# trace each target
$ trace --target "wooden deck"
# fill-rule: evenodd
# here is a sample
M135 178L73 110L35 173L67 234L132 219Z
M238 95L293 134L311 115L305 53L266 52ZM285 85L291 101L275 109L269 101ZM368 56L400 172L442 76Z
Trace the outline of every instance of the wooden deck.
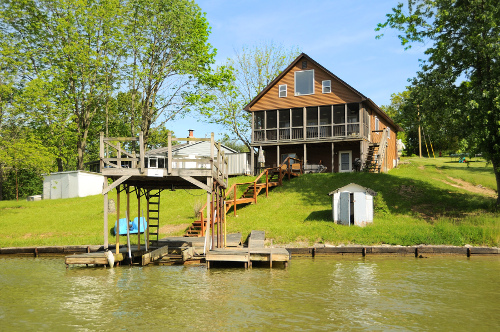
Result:
M108 265L108 260L106 254L103 252L96 252L94 253L90 253L70 255L65 257L65 262L66 266L70 265ZM116 262L123 262L125 255L121 252L119 253L114 253L113 255Z
M265 236L265 231L254 231L251 232L248 243L248 248L215 249L208 251L205 258L207 263L207 268L210 268L211 262L230 262L243 263L245 268L251 267L253 262L268 262L271 269L274 262L283 262L284 266L287 267L290 256L289 252L284 248L264 248Z
M269 262L271 268L274 262L282 262L286 268L291 257L289 253L285 248L258 248L252 249L246 248L236 249L232 248L230 249L215 249L208 252L207 253L205 258L207 263L207 268L211 267L213 262L226 262L243 263L245 268L252 267L252 262Z

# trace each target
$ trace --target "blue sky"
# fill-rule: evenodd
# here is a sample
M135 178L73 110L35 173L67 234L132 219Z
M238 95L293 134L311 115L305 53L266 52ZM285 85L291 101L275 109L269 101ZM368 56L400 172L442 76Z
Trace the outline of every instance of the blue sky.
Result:
M378 33L374 31L377 23L385 21L385 16L397 4L397 0L329 0L318 1L274 0L197 0L198 4L206 15L212 30L209 41L217 51L217 62L221 64L226 58L234 56L234 50L246 46L252 46L268 41L282 44L288 48L294 45L380 106L389 104L391 94L403 91L408 84L407 79L413 77L419 69L419 59L424 58L425 45L414 45L412 49L404 51L397 36L397 32L392 30L384 31L385 36L378 40L374 38ZM209 136L212 131L216 133L216 138L220 138L223 130L219 126L198 122L193 115L174 121L169 125L177 137L187 136L187 129L194 129L196 137Z

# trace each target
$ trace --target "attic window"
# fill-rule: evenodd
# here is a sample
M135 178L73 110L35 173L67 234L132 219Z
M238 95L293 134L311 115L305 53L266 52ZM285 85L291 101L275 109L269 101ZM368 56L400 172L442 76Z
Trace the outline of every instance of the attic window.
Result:
M287 97L287 86L286 84L284 85L279 85L279 96L280 98Z
M314 70L306 70L304 71L299 71L295 72L295 95L297 96L314 94Z
M307 67L307 61L302 61L302 69L306 69Z
M326 80L322 81L322 92L325 93L331 93L331 80Z

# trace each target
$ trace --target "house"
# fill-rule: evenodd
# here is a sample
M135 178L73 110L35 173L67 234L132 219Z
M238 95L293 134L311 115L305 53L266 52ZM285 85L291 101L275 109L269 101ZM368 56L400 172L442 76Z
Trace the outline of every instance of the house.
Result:
M366 168L373 171L386 171L396 166L397 160L396 134L403 130L383 111L376 104L308 56L302 53L243 109L252 114L252 147L262 149L264 153L266 167L276 167L289 156L304 160L304 169L314 169L317 165L328 172L350 172L354 169Z
M198 141L190 141L172 146L172 155L177 158L182 158L183 162L174 162L172 166L174 168L210 168L209 164L199 163L196 159L209 157L211 154L211 143L206 140L202 140ZM221 144L221 151L223 151L228 160L229 175L238 175L249 174L250 170L249 155L248 153L239 153L235 150ZM166 162L168 155L168 146L150 150L145 152L145 167L150 169L161 168L166 168ZM195 139L193 130L189 130L189 134L188 138Z

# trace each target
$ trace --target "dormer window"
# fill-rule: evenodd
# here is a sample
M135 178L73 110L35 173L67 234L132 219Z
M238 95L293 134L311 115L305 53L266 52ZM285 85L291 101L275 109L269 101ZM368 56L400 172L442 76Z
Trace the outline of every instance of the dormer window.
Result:
M325 93L331 93L331 80L326 80L322 81L322 92Z
M282 98L287 97L287 86L286 84L284 85L279 85L279 97Z
M307 95L314 94L314 70L305 70L303 71L296 71L295 74L295 96Z

